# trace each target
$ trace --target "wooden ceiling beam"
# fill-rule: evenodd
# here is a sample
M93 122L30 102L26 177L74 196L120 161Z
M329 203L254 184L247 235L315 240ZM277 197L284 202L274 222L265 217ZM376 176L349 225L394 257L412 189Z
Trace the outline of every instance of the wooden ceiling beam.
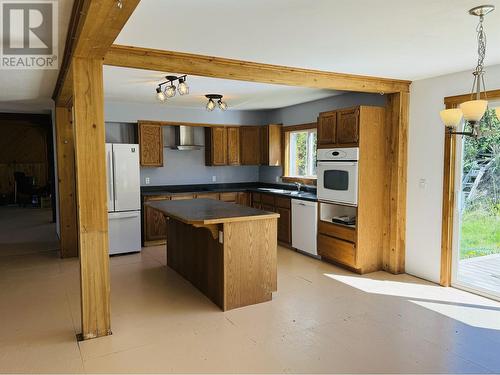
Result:
M112 45L105 56L104 64L112 66L188 74L207 77L229 79L254 82L285 85L358 92L383 93L409 92L410 81L329 72L259 63L185 53L118 45Z
M53 94L53 98L56 102L56 105L65 106L70 102L70 96L72 92L72 82L70 75L71 70L70 66L74 57L78 57L96 59L102 59L137 6L140 0L126 0L122 1L122 8L118 7L118 0L75 0L68 30L65 49L60 71Z

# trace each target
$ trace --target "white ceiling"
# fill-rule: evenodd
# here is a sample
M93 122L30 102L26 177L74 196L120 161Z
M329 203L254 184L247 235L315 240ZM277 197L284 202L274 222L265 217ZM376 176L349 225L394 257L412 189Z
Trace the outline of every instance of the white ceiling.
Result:
M190 89L189 95L180 96L179 94L163 103L162 105L183 108L192 108L203 109L207 101L204 94L222 94L230 110L249 110L279 108L340 94L343 92L328 90L323 90L239 81L193 76L188 76L187 83ZM168 73L104 66L104 92L106 100L135 102L158 103L155 90L158 84L165 81L165 75L182 75L178 73Z
M51 97L54 89L59 70L6 70L0 69L0 111L13 112L44 112L52 107ZM67 31L73 4L73 0L61 0L57 2L58 4L58 25L59 41L58 40L60 64L62 59L64 50Z
M466 14L469 8L481 4L481 0L291 0L210 0L142 0L115 42L120 44L187 52L275 64L332 71L412 80L465 70L472 70L476 62L476 18ZM194 99L209 90L228 95L228 101L232 108L243 109L274 107L312 100L326 96L326 92L229 81L214 82L209 79L191 77L192 95L177 101L178 106L194 106ZM57 71L28 70L14 71L0 70L0 110L33 110L50 107L50 98L56 81ZM106 69L106 96L118 100L145 101L150 89L166 72L137 72L133 74ZM485 65L500 64L500 0L487 0L498 7L496 11L486 17L485 25L489 43ZM73 0L60 0L59 5L59 46L61 59ZM126 86L119 78L132 81ZM252 92L260 97L249 97Z
M465 70L473 68L476 62L476 39L475 30L478 19L467 14L469 8L482 4L481 0L261 0L142 0L115 42L121 44L201 54L283 65L332 71L412 80ZM500 0L485 0L485 2L497 5L497 9L485 18L485 26L489 43L486 65L500 64Z

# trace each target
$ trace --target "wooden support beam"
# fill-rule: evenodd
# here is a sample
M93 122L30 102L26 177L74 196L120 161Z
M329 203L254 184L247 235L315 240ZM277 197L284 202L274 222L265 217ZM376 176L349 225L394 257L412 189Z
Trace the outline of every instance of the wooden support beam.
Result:
M326 89L376 93L382 93L409 92L410 81L381 78L329 72L258 63L185 53L126 46L112 45L105 57L104 64L113 66L179 73L218 78L265 83Z
M73 85L74 125L77 194L81 284L82 336L84 340L110 334L110 300L108 224L106 180L105 145L105 133L103 109L104 102L103 91L102 60L75 58L72 63L74 81Z
M445 133L444 144L443 198L442 209L442 227L441 250L440 281L440 286L451 286L452 263L453 225L455 205L455 195L456 151L456 137L452 135L445 129L443 129Z
M75 163L72 112L70 108L62 107L56 107L55 116L56 122L55 126L56 130L56 152L57 158L58 180L59 218L60 224L60 241L61 257L78 257L78 239L77 216L75 177Z
M386 142L387 148L387 153L386 157L390 167L387 172L386 183L386 193L387 211L385 216L387 221L385 227L384 236L383 269L389 272L397 274L404 272L405 264L406 229L406 190L407 180L407 143L409 120L409 94L405 92L388 95L387 112L387 124L390 128Z
M72 59L76 57L102 59L137 6L140 0L128 0L122 1L122 8L117 6L117 0L75 0L68 30L65 49L60 71L53 95L57 105L66 105L70 100L72 91L71 66Z

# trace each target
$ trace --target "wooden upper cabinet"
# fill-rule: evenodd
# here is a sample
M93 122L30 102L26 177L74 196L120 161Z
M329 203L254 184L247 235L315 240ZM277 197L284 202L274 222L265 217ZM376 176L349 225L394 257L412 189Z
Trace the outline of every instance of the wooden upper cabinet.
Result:
M240 132L239 127L227 127L227 165L240 165Z
M337 111L331 111L329 112L320 113L317 123L317 140L318 146L325 145L331 145L335 144L336 140L337 116Z
M148 167L159 167L163 166L163 134L161 125L152 123L140 123L139 121L138 126L140 157L140 165Z
M343 145L357 145L359 140L359 107L343 110L339 110L337 113L336 138L336 144Z
M359 133L360 107L353 107L355 108L342 109L334 111L320 113L318 120L318 148L336 147L357 146L359 142Z
M227 127L215 127L205 128L205 164L211 166L220 166L227 165Z
M261 160L261 144L260 127L254 126L241 126L240 129L240 156L242 165L259 165Z
M282 125L272 124L261 127L261 164L268 166L281 166L282 132Z

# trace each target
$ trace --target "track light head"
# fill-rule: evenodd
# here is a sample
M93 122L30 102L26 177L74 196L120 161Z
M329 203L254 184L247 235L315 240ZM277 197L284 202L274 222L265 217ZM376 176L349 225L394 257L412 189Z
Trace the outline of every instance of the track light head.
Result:
M160 86L159 85L156 89L156 96L158 100L162 102L166 100L166 96L165 95L162 91Z
M224 102L220 99L218 102L218 104L219 108L223 111L226 111L228 107L226 102Z
M215 102L211 99L210 98L206 106L206 110L208 111L212 111L214 110L216 106Z
M181 77L180 79L179 77L179 83L177 89L180 95L185 95L189 93L189 87L186 83L186 78Z
M168 85L167 88L165 90L165 94L167 98L171 98L175 96L176 94L176 88L172 83L169 87Z

